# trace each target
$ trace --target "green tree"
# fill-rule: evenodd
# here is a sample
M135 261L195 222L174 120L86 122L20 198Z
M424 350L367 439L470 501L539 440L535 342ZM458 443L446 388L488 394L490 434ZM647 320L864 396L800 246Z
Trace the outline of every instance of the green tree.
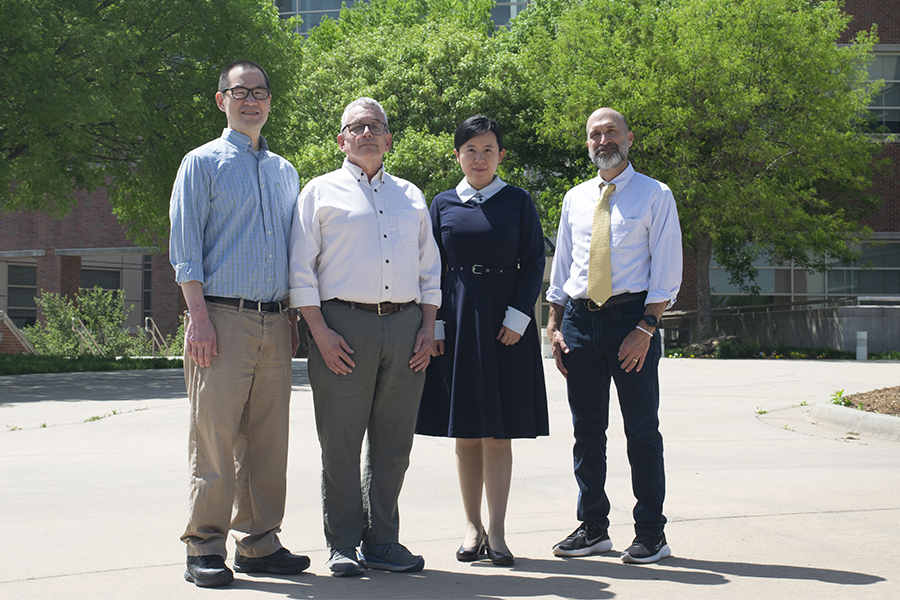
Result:
M875 159L882 146L878 138L866 134L866 107L878 84L866 84L866 67L875 33L861 32L850 46L836 43L850 20L837 0L586 0L565 3L553 30L543 36L522 56L532 67L530 84L543 91L542 134L562 148L583 144L586 117L598 106L613 106L628 117L637 140L630 156L637 169L670 185L677 199L687 254L696 263L701 333L710 330L710 258L727 268L733 281L752 291L756 272L751 263L761 255L820 270L830 261L847 261L855 258L859 240L868 232L858 222L879 202L869 191L873 171L884 164ZM581 181L593 175L585 158Z
M45 210L64 216L75 202L74 191L107 188L114 212L136 242L149 247L165 239L169 193L181 158L189 150L218 135L225 122L213 99L220 68L235 59L254 59L267 69L272 80L275 108L265 130L277 152L285 129L291 127L288 111L282 109L297 81L300 38L290 31L291 23L280 20L271 0L0 0L0 62L0 90L0 211Z
M428 199L457 184L462 175L453 157L452 135L458 123L479 112L497 119L507 132L507 158L501 166L501 177L512 183L526 184L525 159L532 150L517 132L519 113L525 106L524 87L514 71L517 64L500 41L507 37L503 30L495 34L490 16L493 0L373 0L342 11L339 21L326 20L312 30L303 47L302 68L297 95L298 104L292 157L303 182L339 166L343 157L335 142L344 106L361 95L376 98L386 109L394 138L393 150L384 158L389 171L418 185Z

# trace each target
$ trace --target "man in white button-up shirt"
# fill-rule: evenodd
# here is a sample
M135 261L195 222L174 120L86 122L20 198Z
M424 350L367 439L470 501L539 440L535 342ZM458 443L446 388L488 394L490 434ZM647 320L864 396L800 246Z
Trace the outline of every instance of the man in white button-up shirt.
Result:
M558 370L567 378L568 398L573 417L575 475L580 490L576 514L582 525L552 549L557 556L583 556L613 549L608 535L610 502L605 492L606 466L606 431L608 423L610 381L614 379L624 422L633 488L637 501L634 512L636 539L622 555L623 562L646 563L671 555L664 533L666 520L662 512L665 489L662 440L658 421L659 387L657 373L661 350L657 327L664 310L673 304L681 284L682 266L681 232L674 198L666 185L636 172L626 158L634 137L623 115L607 107L595 111L587 121L587 146L599 176L572 188L564 198L547 300L551 303L547 329ZM588 278L594 215L603 187L613 184L609 197L609 239L611 296L599 306L588 297Z
M301 191L292 227L290 255L290 305L299 307L312 335L308 365L323 460L322 490L325 534L331 552L328 564L334 576L361 575L364 567L406 572L421 570L425 561L399 544L398 498L408 464L418 407L433 344L435 318L440 302L440 260L423 194L415 185L385 173L382 160L392 141L383 107L371 98L360 98L345 108L337 143L347 156L341 168L312 180ZM360 472L360 448L368 433L363 476Z

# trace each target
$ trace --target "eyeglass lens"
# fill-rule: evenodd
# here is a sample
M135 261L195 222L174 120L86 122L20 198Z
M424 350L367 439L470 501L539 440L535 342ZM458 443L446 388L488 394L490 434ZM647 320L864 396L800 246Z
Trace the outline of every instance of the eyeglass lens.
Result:
M356 123L348 125L346 127L352 135L357 136L362 135L367 127L372 134L377 136L383 134L385 130L384 124L378 121L374 121L370 123Z
M255 88L251 90L250 89L239 87L229 89L233 98L237 100L246 99L251 92L255 100L264 100L268 98L270 94L270 90L266 88Z

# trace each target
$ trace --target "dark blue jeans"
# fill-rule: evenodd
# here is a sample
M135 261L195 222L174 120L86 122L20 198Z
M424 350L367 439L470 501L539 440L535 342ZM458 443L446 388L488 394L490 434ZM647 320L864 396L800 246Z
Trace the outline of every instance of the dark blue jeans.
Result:
M616 355L624 338L634 330L644 312L643 300L637 299L598 311L570 302L566 305L561 330L569 350L562 358L568 372L567 387L574 428L574 471L579 490L577 517L580 521L593 521L608 529L610 503L605 491L607 430L609 421L610 380L615 381L627 440L627 452L631 468L633 492L637 501L633 511L636 533L662 534L666 520L662 513L665 490L662 436L659 432L658 408L659 402L658 367L661 351L658 331L654 334L642 370L625 373Z

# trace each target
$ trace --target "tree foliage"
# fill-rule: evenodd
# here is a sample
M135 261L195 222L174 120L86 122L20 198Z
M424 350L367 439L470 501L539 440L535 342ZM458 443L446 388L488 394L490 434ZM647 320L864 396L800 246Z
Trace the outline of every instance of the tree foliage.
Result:
M728 269L734 281L751 288L756 274L752 264L761 252L809 268L823 268L828 261L853 259L863 229L858 223L878 202L868 191L881 143L865 133L866 108L876 87L865 82L873 35L862 31L851 46L837 44L849 20L838 2L826 0L588 0L570 4L558 20L554 36L529 49L529 62L542 61L550 67L533 73L535 85L544 90L541 130L559 145L568 148L574 135L583 138L586 117L598 106L612 106L627 116L637 139L631 155L637 169L670 185L676 197L687 249L696 258L702 324L709 324L709 268L711 256Z
M73 190L93 190L106 185L113 209L133 240L148 246L165 240L167 203L179 161L186 152L218 135L225 123L214 102L219 69L232 60L247 58L262 63L271 74L275 103L295 87L300 39L290 32L290 24L280 20L271 1L259 0L0 0L0 57L4 66L0 75L0 191L0 212L27 209L64 215L74 203ZM277 141L290 122L275 109L266 131Z

